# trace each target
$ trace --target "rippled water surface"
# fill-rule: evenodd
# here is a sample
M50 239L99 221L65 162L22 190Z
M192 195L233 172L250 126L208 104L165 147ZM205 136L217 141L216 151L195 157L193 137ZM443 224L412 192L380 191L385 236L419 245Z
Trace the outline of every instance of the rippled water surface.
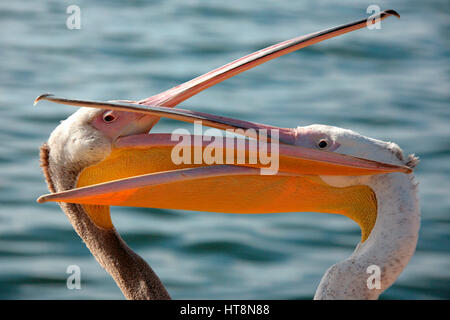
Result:
M38 205L34 199L47 191L39 166L38 149L59 122L73 112L75 108L44 103L32 108L33 99L41 93L50 92L69 97L103 100L120 99L141 99L171 87L243 55L280 41L364 17L370 1L267 1L75 1L81 8L82 26L80 30L68 30L65 24L67 7L72 1L16 1L0 1L0 299L25 299L122 298L121 293L107 273L99 266L74 231L65 216L55 204ZM449 280L450 276L450 200L449 17L449 1L402 1L393 4L385 1L376 2L383 10L393 6L403 17L399 20L392 18L383 21L381 30L361 30L288 55L240 75L204 92L181 104L191 109L286 127L320 123L349 128L374 138L395 141L408 153L417 153L422 160L415 173L420 184L422 225L416 254L395 284L381 296L386 299L450 298ZM351 254L360 237L359 227L343 216L309 213L257 215L236 215L197 213L154 209L112 208L113 221L125 241L148 261L160 276L174 298L240 298L311 299L322 275L328 267ZM82 274L82 290L66 289L66 267L79 264ZM155 129L159 132L169 132L176 127L192 127L163 119Z

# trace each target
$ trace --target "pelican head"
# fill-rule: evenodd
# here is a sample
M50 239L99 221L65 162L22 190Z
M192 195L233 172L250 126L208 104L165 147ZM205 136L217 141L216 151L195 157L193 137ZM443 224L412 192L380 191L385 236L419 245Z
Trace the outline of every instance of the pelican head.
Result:
M102 160L110 154L114 142L120 137L135 134L145 133L149 131L153 125L153 118L148 120L148 116L141 114L129 112L97 109L89 108L81 108L59 124L51 134L47 143L55 158L58 163L67 168L73 168L78 167L80 170L88 166L96 163ZM43 99L44 95L38 99Z
M413 154L405 157L401 148L396 143L379 140L364 136L352 130L333 126L317 124L300 127L297 127L296 132L295 145L343 154L349 155L370 160L388 163L400 166L405 166L413 168L417 163L417 159Z

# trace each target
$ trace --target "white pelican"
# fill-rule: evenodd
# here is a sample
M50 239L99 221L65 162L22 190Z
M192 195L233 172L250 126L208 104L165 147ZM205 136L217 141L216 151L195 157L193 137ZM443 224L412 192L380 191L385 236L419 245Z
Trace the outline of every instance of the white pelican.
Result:
M52 133L47 143L41 149L42 166L51 194L39 197L38 202L57 201L75 229L99 263L109 272L127 299L170 299L169 295L160 280L147 263L127 246L116 231L110 217L109 205L149 207L235 213L261 213L306 211L343 214L358 223L362 231L361 241L349 258L334 265L326 271L315 294L315 299L374 299L394 282L409 261L415 250L420 222L420 215L416 185L412 171L418 160L412 155L406 157L396 144L368 138L349 130L321 125L314 125L292 129L280 128L192 111L168 108L221 81L271 59L329 38L364 27L368 20L359 21L286 41L251 54L179 86L139 102L122 101L102 102L65 99L46 94L36 99L83 107L60 124ZM259 169L263 165L242 165L175 164L170 157L174 144L169 134L147 134L157 121L159 116L190 122L201 120L203 125L224 129L254 129L256 133L264 129L276 129L279 136L279 172L274 175L261 175ZM368 268L374 265L380 269L380 286L375 288L368 286ZM218 138L222 143L223 154L240 149L226 144L228 138ZM256 150L248 143L242 147L247 158ZM380 19L399 14L391 9L380 13ZM207 145L203 144L189 147L205 149Z

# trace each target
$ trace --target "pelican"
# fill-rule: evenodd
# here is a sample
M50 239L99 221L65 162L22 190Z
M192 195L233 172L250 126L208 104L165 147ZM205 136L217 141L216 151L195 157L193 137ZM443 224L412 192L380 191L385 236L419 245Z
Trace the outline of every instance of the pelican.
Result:
M416 182L412 171L419 160L413 155L405 156L398 145L366 137L350 130L324 125L314 125L292 128L283 128L187 110L170 108L211 86L262 63L310 45L366 26L372 20L364 19L279 43L251 54L171 89L138 102L125 100L105 102L69 99L47 94L39 96L34 103L40 100L81 107L52 132L47 143L41 147L41 164L50 193L39 198L40 203L51 201L58 202L76 231L98 262L113 278L127 299L170 299L170 295L151 267L123 241L112 223L109 206L126 206L175 209L230 213L322 212L346 215L361 227L361 240L350 257L330 267L325 273L315 294L314 299L376 299L387 288L392 285L409 261L415 251L420 223L420 214ZM263 163L227 164L185 163L175 164L171 157L176 144L169 133L152 134L148 133L161 117L190 122L201 121L202 125L224 130L238 129L246 142L239 146L227 144L231 137L215 137L224 159L230 150L234 160L234 151L243 151L247 159L257 151L251 141L260 139L259 133L268 132L269 152L278 152L279 168L270 174L261 174ZM380 285L374 288L368 285L368 271L371 266L379 267ZM200 144L188 144L188 150L204 150L209 146L203 140ZM391 9L379 13L379 20L398 14ZM197 136L184 136L185 141L194 141Z

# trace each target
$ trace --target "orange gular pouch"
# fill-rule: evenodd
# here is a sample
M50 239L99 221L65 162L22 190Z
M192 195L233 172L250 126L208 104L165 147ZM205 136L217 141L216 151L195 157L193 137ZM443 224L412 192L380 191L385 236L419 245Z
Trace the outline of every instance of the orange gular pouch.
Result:
M359 224L362 230L362 239L366 240L375 223L377 209L375 195L369 187L360 185L342 188L332 187L323 182L318 175L261 175L257 173L236 176L230 175L184 180L105 193L79 199L73 199L69 201L85 204L85 209L95 223L106 228L111 226L107 205L189 210L208 212L239 213L316 212L333 213L346 215ZM172 147L157 146L148 148L129 148L115 149L107 159L84 170L78 179L77 188L109 181L153 173L165 172L186 168L203 167L208 165L198 165L174 164L171 158ZM280 168L284 167L280 160Z

